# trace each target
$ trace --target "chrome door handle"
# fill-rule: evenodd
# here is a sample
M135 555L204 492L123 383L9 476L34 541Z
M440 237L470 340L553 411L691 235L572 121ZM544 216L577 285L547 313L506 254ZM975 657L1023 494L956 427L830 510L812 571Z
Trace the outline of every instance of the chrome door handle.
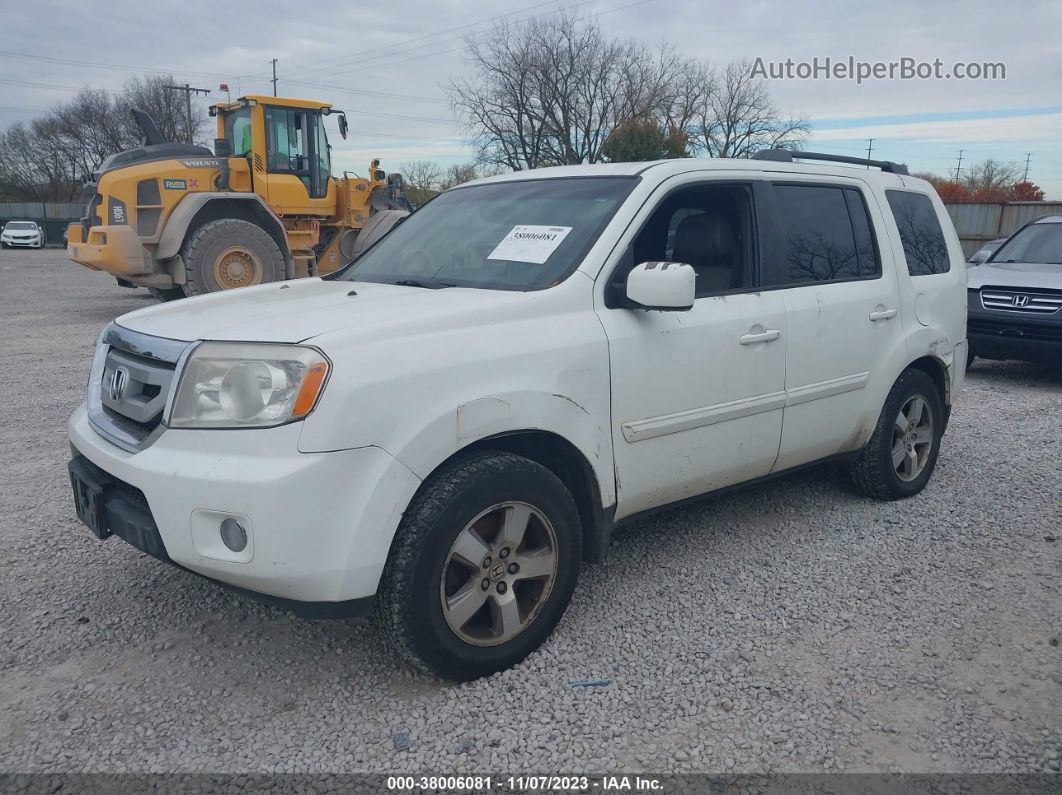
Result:
M741 345L749 345L769 342L777 340L781 337L781 330L769 330L759 333L748 333L738 338Z
M876 310L870 313L869 320L873 321L886 320L893 318L897 315L897 310L895 308L891 309Z

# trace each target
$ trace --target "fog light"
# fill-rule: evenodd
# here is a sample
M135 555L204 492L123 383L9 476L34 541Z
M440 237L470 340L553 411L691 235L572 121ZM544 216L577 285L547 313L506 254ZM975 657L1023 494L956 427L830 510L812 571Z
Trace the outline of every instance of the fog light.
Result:
M238 521L230 517L225 519L221 524L220 529L220 534L223 542L228 549L234 552L241 552L247 547L247 532Z

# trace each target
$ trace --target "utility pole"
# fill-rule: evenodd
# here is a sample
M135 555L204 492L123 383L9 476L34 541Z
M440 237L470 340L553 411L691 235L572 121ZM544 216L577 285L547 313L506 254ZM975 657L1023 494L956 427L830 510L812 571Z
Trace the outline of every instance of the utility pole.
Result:
M277 96L277 81L276 70L277 58L271 59L272 71L272 80L274 96Z
M955 172L955 176L954 181L957 182L959 181L959 177L964 150L960 148L958 156L958 160Z
M873 145L874 139L869 137L868 141L867 154L867 159L869 162L873 149ZM870 164L868 161L867 168L868 169L870 168Z
M207 96L211 93L211 89L197 88L191 87L187 82L183 86L173 85L164 85L165 89L184 92L186 100L187 127L188 143L194 143L194 129L191 99L193 93Z
M1028 176L1030 161L1032 154L1031 152L1026 153L1025 165L1023 177L1021 182L1028 182Z

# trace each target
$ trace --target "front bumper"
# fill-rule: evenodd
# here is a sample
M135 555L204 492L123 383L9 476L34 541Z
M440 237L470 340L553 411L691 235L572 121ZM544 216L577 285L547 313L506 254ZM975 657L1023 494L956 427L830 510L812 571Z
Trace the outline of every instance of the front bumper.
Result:
M972 351L978 356L990 359L1015 359L1031 361L1062 361L1062 317L1032 318L1017 312L991 312L976 309L971 306L968 317L968 338Z
M0 238L0 241L5 245L13 247L25 247L40 248L42 245L42 241L40 237L30 238L8 238Z
M126 452L101 437L89 424L84 404L70 419L69 436L74 452L119 484L106 498L119 500L135 491L143 496L143 512L155 527L164 555L144 551L228 586L281 602L303 614L344 613L345 604L374 596L400 516L421 481L386 451L373 447L309 454L298 452L299 423L262 430L166 430L150 447L135 453ZM237 554L220 542L220 523L227 517L236 517L247 530L248 546ZM111 522L110 531L144 549Z

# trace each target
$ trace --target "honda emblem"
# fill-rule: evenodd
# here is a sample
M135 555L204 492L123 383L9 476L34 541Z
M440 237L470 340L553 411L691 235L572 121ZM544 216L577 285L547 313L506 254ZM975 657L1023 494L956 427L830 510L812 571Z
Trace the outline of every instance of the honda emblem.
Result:
M119 366L112 372L108 386L108 394L112 402L118 403L122 400L127 386L129 375L129 371L124 367Z
M1024 308L1029 304L1030 298L1028 295L1019 294L1013 296L1012 305L1017 308Z

